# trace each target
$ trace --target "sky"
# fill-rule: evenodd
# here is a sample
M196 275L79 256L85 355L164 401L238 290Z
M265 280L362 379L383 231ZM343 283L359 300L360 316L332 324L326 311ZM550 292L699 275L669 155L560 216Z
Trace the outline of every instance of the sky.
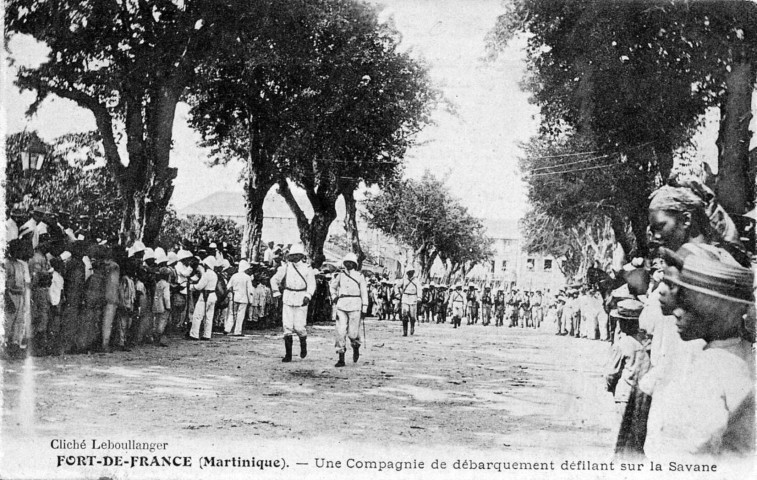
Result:
M538 108L528 102L528 95L517 87L525 68L523 42L516 42L494 62L484 61L485 37L502 11L501 0L378 0L371 2L383 9L380 18L392 21L402 35L401 48L428 65L432 81L456 107L457 113L454 117L441 109L434 114L434 123L419 134L418 145L406 153L406 176L417 179L427 170L446 179L448 187L476 216L494 219L519 219L527 209L525 190L518 173L517 162L522 152L519 145L537 132ZM207 167L207 151L199 147L200 136L187 126L187 106L179 103L174 126L174 146L170 165L178 168L173 204L179 209L217 191L241 191L240 177L241 163L232 163L224 167ZM11 83L15 70L10 67L3 78L2 117L6 131L37 130L44 139L50 140L62 134L96 129L93 116L70 101L53 97L45 101L36 115L29 118L23 114L35 95L31 92L20 93ZM9 46L12 57L21 65L35 65L45 57L45 48L29 39L14 37ZM697 138L700 158L716 158L717 114Z
M418 179L426 169L446 178L451 190L476 216L515 219L525 210L524 190L517 175L518 143L535 133L537 109L528 104L527 97L517 86L524 67L521 49L515 47L494 64L481 60L485 52L485 36L501 11L500 0L383 0L374 3L384 8L382 18L390 18L403 36L401 48L427 63L434 83L457 108L457 117L440 110L434 114L435 125L426 128L419 136L419 145L406 154L406 176ZM242 190L239 181L241 164L210 168L206 165L207 153L197 145L201 138L187 126L187 105L179 104L174 127L175 146L171 158L172 166L178 167L173 203L178 209L218 190ZM11 67L5 77L3 105L7 131L37 130L46 141L66 133L95 129L94 116L69 101L52 97L44 102L35 117L26 118L24 112L34 98L33 92L20 93L10 82L15 71ZM46 54L45 47L28 39L14 38L10 45L11 56L21 65L36 65Z

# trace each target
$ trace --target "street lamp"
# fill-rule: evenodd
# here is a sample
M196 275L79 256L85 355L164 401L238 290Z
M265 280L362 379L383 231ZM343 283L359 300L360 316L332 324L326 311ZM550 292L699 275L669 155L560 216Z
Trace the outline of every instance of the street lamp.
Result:
M47 151L44 145L36 135L32 136L25 149L21 151L20 155L21 157L22 169L25 173L30 170L41 170L47 154Z

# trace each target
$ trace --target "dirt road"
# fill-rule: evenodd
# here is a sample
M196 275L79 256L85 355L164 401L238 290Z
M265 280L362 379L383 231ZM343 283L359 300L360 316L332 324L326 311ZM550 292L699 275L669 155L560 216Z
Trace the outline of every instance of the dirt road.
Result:
M38 358L32 359L34 409L19 404L27 371L22 363L7 364L4 373L4 423L7 433L23 425L35 435L106 434L117 423L119 432L153 432L158 425L164 431L182 433L222 429L233 434L291 438L322 435L358 439L371 443L397 442L409 444L467 444L478 448L553 449L577 444L611 448L612 398L602 390L601 370L609 347L606 343L555 336L546 331L474 325L455 330L447 324L420 324L413 337L401 337L399 322L366 320L367 344L357 365L348 360L347 368L334 369L333 326L310 326L310 355L301 361L295 344L295 360L289 364L279 362L284 349L278 331L256 332L240 338L217 336L210 342L191 342L175 338L168 349L146 346L124 353ZM343 421L335 422L332 414L338 410ZM197 405L203 405L203 415L197 415ZM370 430L370 434L358 431L359 426Z
M459 445L475 451L530 452L612 451L613 402L603 388L601 373L609 348L608 343L555 336L551 331L475 325L455 330L448 324L420 324L412 337L402 337L400 323L367 319L367 345L359 362L353 365L348 351L348 367L336 369L332 325L310 326L309 356L301 361L296 341L294 362L282 364L283 343L279 331L248 332L244 337L215 336L211 342L190 342L174 337L168 349L144 345L130 352L39 358L5 365L3 376L3 437L29 440L78 437L180 438L184 440L294 440L361 444L369 448L444 448Z

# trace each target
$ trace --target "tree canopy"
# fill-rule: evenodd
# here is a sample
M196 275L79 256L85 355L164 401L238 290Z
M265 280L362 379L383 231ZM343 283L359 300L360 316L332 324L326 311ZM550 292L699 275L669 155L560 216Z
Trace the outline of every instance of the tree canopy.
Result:
M206 248L212 243L219 245L226 243L225 252L233 257L238 255L242 237L242 227L232 220L214 216L190 215L185 218L179 218L173 208L168 207L165 222L157 241L157 245L167 250L181 246L195 252L200 248Z
M116 181L122 202L121 241L142 238L149 243L157 237L165 210L171 197L176 170L169 165L175 107L187 87L195 81L199 65L216 56L216 48L234 38L236 29L259 17L266 8L275 8L272 1L163 0L151 2L136 0L61 1L9 0L6 4L6 35L27 34L49 46L49 58L37 68L20 68L16 83L23 90L35 90L38 98L31 107L32 112L49 93L71 100L93 113L103 144L107 167ZM118 144L123 137L126 145L126 159L119 153Z
M485 234L485 228L481 221L471 215L458 199L452 196L443 181L426 172L420 180L406 179L387 185L381 192L368 196L365 202L366 212L365 217L371 227L379 230L413 249L415 261L419 263L422 278L427 278L434 261L438 258L444 263L450 275L457 271L488 260L492 256L491 241Z
M546 216L555 221L541 224L571 228L609 218L614 235L629 254L632 249L645 250L647 195L669 175L677 150L688 147L708 108L721 107L720 189L737 214L745 211L744 193L753 189L746 174L749 112L751 94L746 98L744 82L753 90L754 74L735 76L745 63L753 65L757 44L757 5L750 1L702 2L680 0L643 2L572 0L516 0L509 3L488 38L494 55L516 35L526 34L528 74L522 83L542 112L540 134L529 142L520 167L528 184L533 216ZM633 232L632 239L625 236L629 222Z
M251 40L243 39L204 71L205 82L194 91L192 98L192 123L222 162L234 157L246 161L246 182L250 251L257 251L252 244L260 239L255 224L262 219L262 200L275 183L297 218L302 240L313 256L320 253L330 225L336 217L335 202L341 193L347 201L360 183L373 184L396 178L401 170L401 159L419 130L430 121L429 114L437 95L429 84L425 68L406 54L397 51L398 33L385 24L379 24L374 7L351 0L309 0L302 5L285 5L258 28L244 32ZM304 189L316 215L309 220L290 192L289 181ZM270 48L254 47L261 41Z

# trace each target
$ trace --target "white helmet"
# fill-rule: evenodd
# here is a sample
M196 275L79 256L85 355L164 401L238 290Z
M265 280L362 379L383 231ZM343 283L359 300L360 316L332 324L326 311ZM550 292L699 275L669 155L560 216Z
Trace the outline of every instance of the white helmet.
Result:
M165 252L162 248L158 247L159 248L156 248L154 252L155 260L157 264L163 263L168 261L168 258Z
M151 248L146 248L145 247L144 252L143 260L156 259L155 251Z
M172 251L167 254L167 263L168 265L172 265L178 262L178 257L176 253Z
M342 263L343 265L347 263L347 262L351 262L355 264L356 267L358 265L357 256L353 253L348 253L343 259Z
M145 251L145 246L143 242L139 240L136 240L133 244L131 248L133 253L137 253L141 251Z
M208 256L201 262L211 269L214 269L216 266L216 261L215 257L211 256Z
M178 253L177 254L177 260L180 261L189 258L193 257L192 253L184 249L180 249Z
M248 261L246 260L241 260L239 263L238 267L238 271L240 272L244 272L250 268L250 265Z
M295 243L297 244L293 244L289 251L289 255L299 254L300 255L306 255L306 253L302 244L300 243Z

